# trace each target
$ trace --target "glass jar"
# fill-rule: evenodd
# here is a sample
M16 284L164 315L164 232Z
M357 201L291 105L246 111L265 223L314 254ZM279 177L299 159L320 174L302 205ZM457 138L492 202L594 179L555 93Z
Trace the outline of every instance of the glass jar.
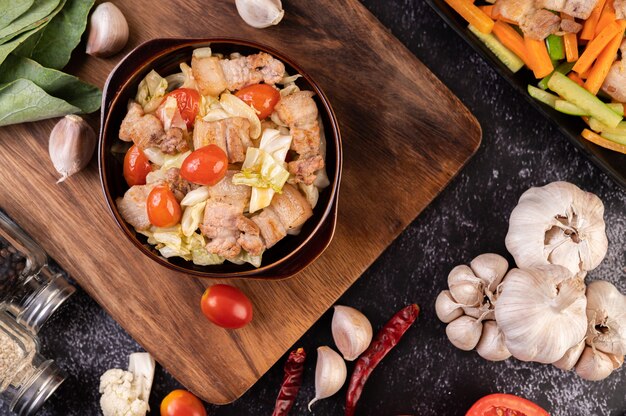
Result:
M74 292L75 288L66 281L60 273L56 273L48 268L48 257L44 250L37 244L14 222L0 209L0 310L5 310L12 314L21 325L36 333L60 305Z
M20 325L6 312L0 311L0 397L8 402L10 410L21 416L33 415L62 383L65 377L53 360L47 360L39 354L39 343L32 333Z

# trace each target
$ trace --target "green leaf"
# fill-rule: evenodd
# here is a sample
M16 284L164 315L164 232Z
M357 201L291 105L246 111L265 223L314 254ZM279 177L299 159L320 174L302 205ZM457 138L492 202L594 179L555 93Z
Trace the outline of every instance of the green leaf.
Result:
M9 54L15 50L22 44L32 35L39 29L33 29L33 30L23 33L19 36L13 40L7 43L0 45L0 65L4 61Z
M87 23L87 17L91 8L94 4L94 0L67 0L63 8L49 23L42 32L39 40L32 51L30 57L42 65L46 67L57 69L61 69L69 62L72 52L80 42L82 34L85 30Z
M0 84L9 83L17 79L23 78L31 81L50 95L61 99L72 105L81 109L83 113L90 113L99 109L101 102L101 91L95 86L81 81L76 77L69 75L57 70L43 67L38 63L30 59L11 54L6 59L0 68Z
M4 126L18 123L42 120L44 119L63 116L68 114L80 112L80 108L74 106L60 99L50 96L42 89L29 80L23 79L19 79L8 84L0 86L0 126Z
M4 28L0 30L0 44L5 43L13 38L17 35L40 26L50 20L61 8L64 2L57 0L38 0L23 14Z
M12 22L23 14L33 5L34 0L0 0L0 29L4 29L6 27Z

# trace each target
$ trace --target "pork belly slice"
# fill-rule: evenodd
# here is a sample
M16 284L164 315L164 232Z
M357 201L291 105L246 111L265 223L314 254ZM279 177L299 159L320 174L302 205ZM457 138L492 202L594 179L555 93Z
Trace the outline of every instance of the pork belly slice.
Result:
M192 74L196 82L197 87L202 95L217 96L222 92L227 89L227 85L223 70L220 64L220 58L211 56L199 58L193 53L191 65Z
M538 8L535 3L535 0L497 0L494 6L493 13L516 22L520 23L529 15L533 14Z
M310 185L316 180L316 172L325 166L324 159L318 154L313 156L302 156L296 160L288 163L288 171L295 176L296 183L303 183L306 185Z
M253 144L250 138L250 121L241 117L233 117L225 119L209 122L200 119L196 120L193 136L194 150L211 144L215 144L225 151L228 157L229 163L238 163L244 161L247 148Z
M317 123L318 117L318 111L316 103L312 98L315 94L313 91L299 91L282 98L274 108L280 120L291 128L296 128L307 129L312 127Z
M274 210L271 205L262 210L262 212L258 215L252 217L252 221L254 221L260 230L261 235L267 248L270 248L287 235L285 227L280 220L280 219Z
M145 114L141 105L132 101L129 105L127 114L121 124L119 132L119 138L124 141L133 141L139 148L144 149L150 147L160 147L165 134L161 121L155 116L151 114Z
M525 35L533 39L539 40L543 40L551 34L555 33L559 30L561 21L560 17L547 10L541 9L528 16L520 22L520 27Z
M613 63L606 78L605 79L601 89L615 100L622 103L626 103L626 65L624 60L626 44L626 40L621 44L622 54L622 60Z
M567 0L562 10L552 9L558 11L563 12L573 17L585 20L589 18L593 10L597 4L599 0Z
M626 0L614 0L614 7L617 20L618 19L622 19L620 20L626 19Z
M578 33L583 27L583 25L574 21L575 20L566 19L562 19L560 25L560 27L563 32L570 33Z
M291 149L301 155L313 154L314 155L319 153L320 145L320 132L319 123L316 121L309 129L302 129L295 127L290 130L292 136Z
M143 230L150 228L151 224L148 217L146 202L148 196L156 184L148 184L146 185L134 185L127 190L123 198L118 198L116 201L117 208L122 218L136 229Z
M182 129L174 127L168 129L164 136L160 146L160 148L163 153L170 154L182 153L189 150L189 145L185 137L185 134Z
M165 174L165 180L178 202L181 202L185 195L191 191L201 186L188 181L180 176L180 169L174 167L168 169Z

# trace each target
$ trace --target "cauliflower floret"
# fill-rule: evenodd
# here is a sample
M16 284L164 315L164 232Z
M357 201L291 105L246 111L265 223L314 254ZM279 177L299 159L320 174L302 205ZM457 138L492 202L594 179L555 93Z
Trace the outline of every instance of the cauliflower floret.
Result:
M99 391L102 395L100 402L101 408L104 416L145 416L149 409L148 403L140 398L143 384L142 380L137 380L133 373L119 369L112 369L105 372L101 377Z

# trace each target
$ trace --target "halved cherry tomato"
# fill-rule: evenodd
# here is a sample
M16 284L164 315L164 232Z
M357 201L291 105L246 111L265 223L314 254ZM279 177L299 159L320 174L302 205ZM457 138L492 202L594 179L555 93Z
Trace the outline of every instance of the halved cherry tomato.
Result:
M147 200L147 211L149 220L151 224L157 227L171 227L177 224L181 218L181 208L173 193L166 184L155 187L149 194Z
M164 102L170 96L176 99L179 111L189 130L193 125L199 109L200 96L199 92L193 89L185 88L178 88L165 95L162 102Z
M235 93L235 95L243 101L250 105L258 112L257 114L260 120L267 118L272 112L275 106L281 98L278 90L270 85L264 84L257 84L245 87Z
M135 145L133 145L127 152L124 159L123 173L126 181L129 186L140 185L146 184L146 175L151 172L152 168L147 157L140 148Z
M253 317L253 313L252 304L246 295L238 289L232 286L219 284L208 287L201 298L201 308L204 315L213 323L221 327L229 329L235 329L243 327L251 321Z
M206 416L206 411L201 401L195 396L188 391L177 389L168 394L161 403L160 410L161 416Z
M194 151L186 157L182 164L180 171L180 176L190 182L203 185L213 185L219 182L225 175L228 165L228 159L226 154L221 148L214 144L210 144Z
M534 403L526 399L508 394L498 394L500 393L486 396L477 401L469 410L465 416L497 416L501 415L512 416L549 416L548 412Z

